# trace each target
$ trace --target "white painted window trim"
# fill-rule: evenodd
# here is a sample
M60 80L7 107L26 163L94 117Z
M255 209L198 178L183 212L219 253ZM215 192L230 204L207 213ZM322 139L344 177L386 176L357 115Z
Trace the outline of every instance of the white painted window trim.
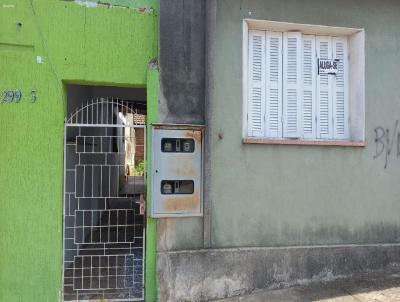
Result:
M242 57L242 74L243 100L242 104L243 116L243 130L242 134L244 143L257 140L257 138L249 138L247 130L248 123L247 118L248 114L247 109L248 87L248 52L249 30L255 30L285 32L300 32L305 35L309 34L314 35L344 36L348 37L348 51L349 55L348 64L348 69L349 117L349 139L342 142L365 142L365 31L361 28L355 28L335 27L319 25L302 24L250 19L243 19ZM267 143L273 141L280 141L284 144L289 139L261 137L258 141ZM308 139L296 139L299 141L305 141ZM324 139L320 141L335 141L331 140ZM362 143L357 145L366 145Z

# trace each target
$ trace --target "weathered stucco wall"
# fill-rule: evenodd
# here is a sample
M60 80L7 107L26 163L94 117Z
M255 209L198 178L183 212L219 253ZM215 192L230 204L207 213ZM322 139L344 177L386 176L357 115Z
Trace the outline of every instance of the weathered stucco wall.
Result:
M181 123L204 124L204 71L205 67L204 63L205 57L205 2L193 0L169 0L160 2L160 121L170 123Z
M243 248L179 251L159 254L160 301L176 302L195 301L206 301L224 298L248 293L256 289L284 287L315 282L327 282L359 274L382 271L387 274L398 272L398 268L399 256L400 246L370 245L372 246L332 246L277 248ZM240 301L246 301L245 297Z
M350 0L330 1L306 0L302 1L290 0L211 0L207 2L206 60L206 120L207 128L205 170L205 207L203 228L195 229L186 228L188 222L175 220L169 230L170 245L160 251L158 260L161 301L201 301L234 295L261 288L332 279L382 269L399 269L400 216L400 189L397 183L400 176L400 127L396 121L400 119L399 96L397 92L400 37L399 31L400 5L397 1ZM308 146L246 145L242 143L242 24L243 18L249 18L308 24L364 28L366 36L366 134L367 146L363 148ZM203 232L203 245L214 249L194 250L201 240L199 232ZM183 245L191 251L181 250Z
M99 6L90 8L66 1L30 1L11 0L0 3L0 90L21 90L23 94L21 103L4 103L0 104L0 267L0 302L27 301L58 301L61 287L62 261L63 133L63 126L66 109L64 82L84 83L134 87L146 87L148 63L158 55L158 13L127 8ZM37 102L31 103L31 90L36 90ZM37 56L43 57L43 63L37 64Z
M205 72L205 1L187 0L170 0L160 2L160 92L159 123L169 123L204 124ZM193 218L176 218L157 219L158 250L187 249L203 247L203 223L202 218L197 217Z
M203 221L197 218L159 220L159 250L170 250L206 247L269 246L393 242L399 242L400 220L396 214L400 207L396 182L400 174L397 150L398 142L396 121L399 117L396 73L399 56L398 5L395 1L385 1L378 4L374 1L339 1L327 3L313 0L301 1L238 1L221 0L206 6L183 5L180 1L161 4L161 78L160 119L165 122L189 122L198 121L192 111L200 112L204 95L207 106L205 114L207 119L205 217ZM366 132L367 148L304 146L242 145L242 21L245 18L360 28L366 28ZM205 11L206 56L204 60L198 53L202 43L193 40L201 36L202 28L197 18ZM201 81L197 82L196 89L190 90L181 83L190 83L190 78L198 78L207 68L205 92L201 92ZM384 143L386 136L375 143L376 127L379 135L383 134L382 129L389 129L390 143ZM212 17L214 4L216 12L215 25ZM200 28L193 35L192 28Z
M400 5L397 1L335 1L253 0L245 1L219 0L217 6L215 77L215 94L209 108L211 115L208 126L212 137L210 149L212 217L212 229L211 238L213 247L256 246L272 246L330 244L400 242L400 190L397 184L400 177L400 167L398 137L399 127L395 130L395 123L400 117L398 86L398 70L400 39L399 31ZM366 138L368 145L364 148L301 146L242 145L242 19L249 18L359 28L365 28L366 40ZM393 146L385 169L385 152L376 158L375 128L379 126L389 129L390 142ZM384 146L379 142L378 151Z

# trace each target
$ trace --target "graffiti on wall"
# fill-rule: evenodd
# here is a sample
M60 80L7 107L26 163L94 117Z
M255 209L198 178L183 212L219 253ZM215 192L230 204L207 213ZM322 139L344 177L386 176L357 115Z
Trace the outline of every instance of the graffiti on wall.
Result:
M374 130L375 134L375 140L374 138L375 146L375 150L374 159L382 157L384 158L384 168L387 168L389 160L391 156L400 157L400 137L399 120L396 120L395 124L393 129L385 128L381 126L377 126Z

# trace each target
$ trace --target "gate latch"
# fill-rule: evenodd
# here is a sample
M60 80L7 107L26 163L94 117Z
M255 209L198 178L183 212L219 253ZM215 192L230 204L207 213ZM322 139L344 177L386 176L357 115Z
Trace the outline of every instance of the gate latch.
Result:
M139 200L140 206L140 215L144 215L145 213L145 200L143 196L143 194L141 194L140 197L140 202Z

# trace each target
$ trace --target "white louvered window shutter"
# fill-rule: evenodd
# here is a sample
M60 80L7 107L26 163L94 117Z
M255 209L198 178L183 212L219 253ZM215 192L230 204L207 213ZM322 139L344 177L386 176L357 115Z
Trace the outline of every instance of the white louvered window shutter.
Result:
M326 74L322 74L317 76L317 138L326 139L332 138L333 129L332 116L332 91L332 86L333 76ZM331 37L326 37L322 36L316 38L317 57L320 59L332 59L332 41Z
M302 34L300 33L289 32L283 34L283 137L290 138L297 138L301 136L300 126L302 89L301 88L302 75L301 72L301 56Z
M265 57L265 31L250 30L249 33L249 43L248 86L248 98L247 111L248 115L247 118L248 136L253 137L261 137L265 135Z
M347 38L341 38L335 37L332 39L333 43L333 58L339 60L338 65L338 70L336 76L334 77L333 94L333 113L334 129L333 131L334 139L349 139L348 120L348 100L347 59Z
M315 36L313 35L304 35L303 38L302 50L303 50L302 60L303 88L302 111L302 121L303 137L307 139L316 139L316 121L315 117L316 111L316 97L317 63L316 57Z
M282 115L282 33L274 32L266 32L266 136L275 138L282 137L282 123L281 119Z

